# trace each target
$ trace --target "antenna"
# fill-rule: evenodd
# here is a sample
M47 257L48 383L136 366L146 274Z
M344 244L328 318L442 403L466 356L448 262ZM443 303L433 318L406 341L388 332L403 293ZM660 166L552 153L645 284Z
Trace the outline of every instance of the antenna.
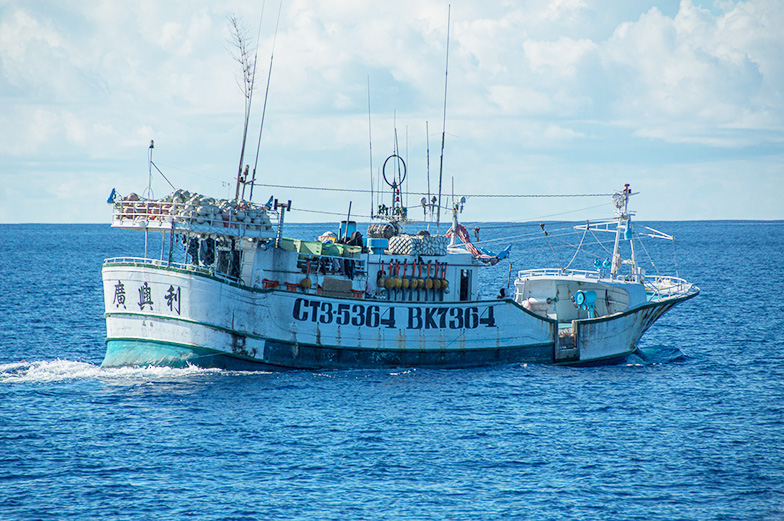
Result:
M373 183L372 155L371 111L370 83L370 78L368 75L367 79L368 91L368 123L369 145L370 176L371 186L371 219L374 215Z
M451 21L451 4L449 4L448 13L447 41L446 48L446 56L445 77L443 123L440 163L439 178L438 199L437 204L438 206L436 234L438 235L440 231L440 210L442 191L443 161L444 154L445 136L446 112L447 101L448 67L449 45L449 41Z
M399 157L400 157L397 128L396 123L396 109L393 113L394 141L393 148L393 155ZM392 207L395 208L395 202L399 196L400 189L402 188L402 181L397 187L393 186L393 192ZM397 169L397 174L400 178L400 165L398 160ZM394 180L394 173L393 178ZM401 203L402 206L402 200Z
M242 146L241 151L238 170L235 194L235 199L239 198L240 183L245 183L247 172L243 175L242 165L244 157L253 91L255 80L257 49L251 65L248 53L245 32L240 25L240 22L234 15L228 19L233 29L234 44L238 51L238 55L235 59L239 62L242 68L243 78L243 85L242 87L245 100L245 113Z
M152 158L154 146L154 140L151 140L148 150L148 170L149 174L148 179L148 186L146 190L142 195L147 197L149 199L154 199L154 198L151 186L152 178L152 168L153 164Z
M409 142L408 129L408 125L406 125L405 130L405 160L406 164L409 164ZM409 191L408 186L408 178L406 178L405 191L405 205L407 208L408 204Z
M274 56L274 52L278 30L281 11L282 11L282 0L280 0L278 13L272 47L268 75L262 113L258 140L255 160L251 183L250 200L253 198L253 190L256 177L256 173L259 155L264 120L265 116L272 69Z
M431 193L430 180L430 160L429 137L429 132L428 121L426 121L426 148L427 170L427 196L429 201ZM432 216L432 207L431 209L431 218Z

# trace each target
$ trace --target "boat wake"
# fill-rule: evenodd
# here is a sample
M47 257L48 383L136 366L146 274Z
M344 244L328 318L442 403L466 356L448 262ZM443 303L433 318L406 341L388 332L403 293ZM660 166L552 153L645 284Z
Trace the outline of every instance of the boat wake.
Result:
M224 372L219 369L207 369L191 366L184 368L156 367L152 366L138 367L105 368L89 363L58 359L51 361L35 361L31 362L23 361L5 364L0 364L0 383L4 384L23 383L47 383L91 380L105 382L126 383L138 383L187 379L197 376Z

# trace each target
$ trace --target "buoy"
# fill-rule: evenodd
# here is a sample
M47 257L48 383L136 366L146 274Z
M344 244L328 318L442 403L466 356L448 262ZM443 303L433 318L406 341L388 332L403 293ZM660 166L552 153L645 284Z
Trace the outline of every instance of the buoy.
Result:
M402 281L402 286L404 289L408 289L410 286L410 282L408 278L403 278Z
M383 283L385 288L388 289L393 289L394 287L394 279L391 277L389 277L384 279Z
M300 284L300 286L304 289L308 289L311 287L312 283L310 279L308 278L303 278Z
M442 289L447 289L449 284L448 280L446 279L442 279Z
M409 287L411 290L417 289L418 285L418 279L414 278L410 280Z
M429 278L425 279L425 288L428 289L428 290L433 288L433 279Z
M440 290L441 288L441 283L442 283L441 279L435 279L433 285L434 283L434 287L436 290Z

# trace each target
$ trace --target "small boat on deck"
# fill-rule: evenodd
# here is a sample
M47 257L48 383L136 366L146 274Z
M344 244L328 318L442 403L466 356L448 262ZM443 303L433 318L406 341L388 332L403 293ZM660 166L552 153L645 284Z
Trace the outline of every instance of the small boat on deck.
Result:
M631 192L628 186L616 194L615 247L610 268L591 271L532 269L518 272L512 298L482 298L478 272L496 264L504 257L477 249L459 219L465 200L452 201L452 224L447 234L406 233L406 211L397 198L384 213L384 221L371 224L363 236L352 220L341 221L338 232L315 240L286 238L284 217L292 205L272 199L265 205L239 199L220 200L178 190L163 199L113 196L113 227L160 235L160 256L128 257L106 259L102 269L107 333L104 367L158 365L179 367L188 365L244 370L428 367L449 368L512 363L536 363L577 365L620 362L633 352L642 334L670 308L699 294L695 286L677 277L647 277L634 258L621 259L621 244L632 237L628 202Z

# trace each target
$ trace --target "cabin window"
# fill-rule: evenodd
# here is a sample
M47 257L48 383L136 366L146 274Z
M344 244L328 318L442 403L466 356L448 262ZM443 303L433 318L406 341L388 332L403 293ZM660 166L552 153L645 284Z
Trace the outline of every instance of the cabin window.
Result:
M241 252L236 250L220 250L218 253L216 271L234 278L239 278L240 272Z
M460 273L460 290L459 295L460 301L464 301L468 300L471 294L470 287L470 270L462 269Z

